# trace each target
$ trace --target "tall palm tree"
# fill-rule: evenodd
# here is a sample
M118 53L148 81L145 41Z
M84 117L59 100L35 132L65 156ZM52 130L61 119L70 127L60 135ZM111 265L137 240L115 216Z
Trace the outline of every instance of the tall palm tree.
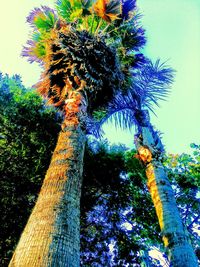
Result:
M158 101L165 99L169 91L169 87L173 80L174 71L158 60L153 64L150 60L140 67L134 75L134 82L130 90L125 94L119 93L109 105L107 111L107 115L103 118L101 123L103 122L113 115L115 120L120 126L129 127L135 124L137 133L134 139L135 145L138 152L139 159L143 162L146 167L147 185L149 190L155 207L161 230L161 233L164 244L167 249L171 266L175 267L185 267L198 266L197 260L189 240L188 234L182 222L176 203L173 191L167 176L166 168L163 166L164 154L164 149L158 132L154 130L151 124L148 109L153 111L153 104L158 105Z
M114 1L104 0L56 0L56 11L44 6L35 9L29 14L28 21L32 27L32 35L23 51L23 56L27 56L30 62L39 62L44 70L40 80L36 86L38 92L47 99L47 103L56 106L63 114L62 129L37 201L12 258L9 266L31 267L52 266L79 267L79 229L81 182L81 178L88 117L104 107L112 97L115 91L128 88L131 77L131 67L135 66L143 61L142 55L136 52L145 43L143 31L137 22L138 18L135 11L135 0Z

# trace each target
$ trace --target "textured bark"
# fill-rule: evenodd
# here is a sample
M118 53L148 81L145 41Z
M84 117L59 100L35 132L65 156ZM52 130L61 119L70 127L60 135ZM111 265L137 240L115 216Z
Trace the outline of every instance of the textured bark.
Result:
M80 266L79 260L80 256L80 207L81 179L83 163L83 158L85 143L85 134L80 125L72 122L74 120L65 120L54 152L52 158L50 165L45 177L38 199L22 235L9 265L11 267L39 267L43 266L66 267L76 267Z
M189 240L188 234L181 220L177 206L172 188L168 179L166 171L162 163L162 154L164 150L158 135L150 124L148 115L144 111L138 119L139 133L135 139L136 147L140 157L146 166L147 184L149 190L155 207L160 226L164 244L167 249L171 266L176 267L197 267L198 265L197 260Z

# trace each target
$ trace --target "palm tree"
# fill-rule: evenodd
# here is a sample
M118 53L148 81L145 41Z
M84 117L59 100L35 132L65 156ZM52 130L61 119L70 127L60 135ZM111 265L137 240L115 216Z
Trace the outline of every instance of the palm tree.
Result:
M33 29L31 37L23 51L23 56L27 56L30 62L39 62L44 70L41 76L41 80L35 86L38 92L47 99L47 103L56 106L63 114L63 121L57 143L37 201L10 262L9 266L26 266L30 267L49 266L63 266L76 267L80 266L79 259L80 242L79 231L81 181L87 122L92 115L104 108L117 90L125 89L129 87L131 76L131 68L143 62L142 55L136 52L145 43L143 31L137 22L134 0L115 1L101 0L96 1L90 0L56 0L56 11L44 6L35 9L29 14L28 21Z
M158 60L154 64L149 60L134 73L134 82L130 90L125 94L119 93L109 105L107 111L107 115L103 118L102 123L113 115L115 120L120 126L129 127L135 124L137 129L137 133L134 139L135 145L138 152L139 159L143 162L146 167L147 185L153 201L161 230L161 233L164 244L168 252L170 262L172 267L185 267L198 266L197 260L189 240L188 234L182 222L176 203L173 191L167 176L166 168L163 166L164 154L164 149L158 132L154 130L151 124L149 115L147 108L153 112L153 104L158 105L158 101L165 99L169 91L169 87L173 80L174 71Z

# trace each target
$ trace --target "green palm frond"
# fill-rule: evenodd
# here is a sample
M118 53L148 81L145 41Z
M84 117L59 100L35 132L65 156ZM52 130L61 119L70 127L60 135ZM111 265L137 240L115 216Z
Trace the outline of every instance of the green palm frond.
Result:
M56 8L59 15L60 16L67 21L70 21L70 17L72 12L73 12L74 9L71 1L69 0L57 0L56 3Z
M58 12L58 13L62 18L68 22L73 22L86 16L91 14L90 9L93 2L93 0L57 0L56 3L56 8Z
M31 12L27 18L27 22L36 30L40 32L45 32L49 31L54 28L55 24L58 19L57 15L56 14L53 9L49 8L45 6L40 7L42 8L36 8Z

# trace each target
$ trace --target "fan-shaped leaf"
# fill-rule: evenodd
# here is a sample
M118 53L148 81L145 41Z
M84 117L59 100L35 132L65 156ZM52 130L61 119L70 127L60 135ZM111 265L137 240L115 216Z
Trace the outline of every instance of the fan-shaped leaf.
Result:
M93 5L93 9L96 14L103 19L108 22L110 22L117 19L121 13L121 2L118 0L108 1L110 0L97 0L97 2Z
M36 28L39 31L49 31L55 26L55 22L59 19L58 18L53 9L50 8L45 6L40 7L42 8L36 8L31 12L27 18L28 23L30 23L32 27Z

